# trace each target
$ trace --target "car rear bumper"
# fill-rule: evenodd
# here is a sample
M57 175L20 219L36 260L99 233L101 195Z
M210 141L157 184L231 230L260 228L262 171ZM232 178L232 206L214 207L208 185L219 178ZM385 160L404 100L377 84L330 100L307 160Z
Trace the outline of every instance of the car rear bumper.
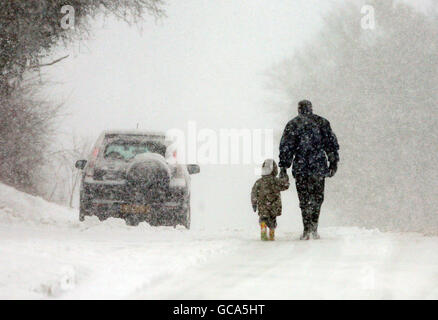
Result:
M186 219L187 210L185 209L183 205L173 206L151 205L149 210L146 212L125 212L121 208L122 203L113 203L96 201L91 203L91 206L85 211L86 215L97 216L99 219L114 218L126 219L130 216L135 216L139 222L146 222L152 225L173 226L183 223Z
M123 183L112 184L106 183L91 183L83 182L81 189L81 193L83 196L84 200L91 200L97 202L107 203L126 202L133 202L132 198L139 199L134 194L135 192L130 185ZM178 203L183 202L188 195L188 189L185 187L180 187L176 186L159 192L154 192L148 196L148 194L143 194L140 196L141 200L135 202L153 202L162 203L171 207L173 203Z
M148 221L146 222L167 225L174 225L183 220L184 220L187 209L188 195L186 189L172 189L165 193L161 199L141 199L141 201L133 201L129 190L126 185L120 184L115 185L107 184L97 184L83 183L81 191L81 204L86 214L107 217L121 218L124 219L129 215L136 215L139 221ZM131 206L147 206L148 210L141 210L127 211L122 207L126 205Z

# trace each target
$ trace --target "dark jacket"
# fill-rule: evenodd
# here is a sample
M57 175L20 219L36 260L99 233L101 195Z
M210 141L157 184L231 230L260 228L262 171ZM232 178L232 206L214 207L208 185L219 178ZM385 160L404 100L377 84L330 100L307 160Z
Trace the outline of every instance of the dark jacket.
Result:
M280 178L277 177L278 169L276 163L272 159L272 169L269 173L262 175L262 177L256 181L252 189L251 196L251 200L253 207L258 209L258 215L264 217L273 217L280 216L282 211L282 206L280 192L289 189L289 179L287 176ZM265 167L266 162L262 165Z
M339 159L338 151L339 147L336 136L332 130L329 121L307 110L301 113L287 124L284 130L280 145L280 161L279 166L289 168L293 162L292 171L294 178L298 175L305 176L314 176L325 177L329 176L329 168L327 164L327 157L331 165L336 166Z

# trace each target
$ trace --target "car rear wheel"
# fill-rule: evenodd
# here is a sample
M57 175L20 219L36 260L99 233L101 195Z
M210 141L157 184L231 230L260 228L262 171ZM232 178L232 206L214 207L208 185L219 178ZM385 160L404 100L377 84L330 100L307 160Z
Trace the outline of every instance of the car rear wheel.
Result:
M80 209L79 214L79 221L81 222L85 221L85 215L82 209Z
M84 195L81 191L80 198L80 202L79 217L79 221L81 221L81 222L85 221L85 216L89 216L92 214L89 212L90 208L90 204L89 203L84 196ZM88 207L88 210L87 209Z
M188 201L185 207L184 211L183 220L181 224L187 229L189 230L190 229L191 221L191 214L190 201Z
M81 222L85 221L85 216L86 216L91 214L85 209L83 204L81 202L79 212L79 221Z

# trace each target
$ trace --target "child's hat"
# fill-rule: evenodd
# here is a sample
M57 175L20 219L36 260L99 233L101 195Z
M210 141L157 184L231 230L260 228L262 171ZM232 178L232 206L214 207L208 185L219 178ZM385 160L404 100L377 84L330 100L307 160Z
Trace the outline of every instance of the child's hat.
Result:
M269 159L265 160L262 166L262 175L268 175L272 174L275 170L277 166L274 160L272 159Z

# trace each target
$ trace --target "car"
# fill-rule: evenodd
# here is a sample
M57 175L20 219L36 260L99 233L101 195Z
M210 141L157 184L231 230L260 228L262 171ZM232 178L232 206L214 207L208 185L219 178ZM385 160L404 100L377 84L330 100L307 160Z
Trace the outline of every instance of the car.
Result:
M76 161L75 167L82 170L82 176L80 190L80 199L79 220L83 222L86 216L96 216L102 221L110 217L124 219L128 225L135 226L144 221L153 226L171 226L182 225L189 230L191 221L190 196L190 174L200 173L200 167L195 164L188 165L179 163L176 156L177 150L171 140L162 132L116 131L105 131L98 138L88 159Z

